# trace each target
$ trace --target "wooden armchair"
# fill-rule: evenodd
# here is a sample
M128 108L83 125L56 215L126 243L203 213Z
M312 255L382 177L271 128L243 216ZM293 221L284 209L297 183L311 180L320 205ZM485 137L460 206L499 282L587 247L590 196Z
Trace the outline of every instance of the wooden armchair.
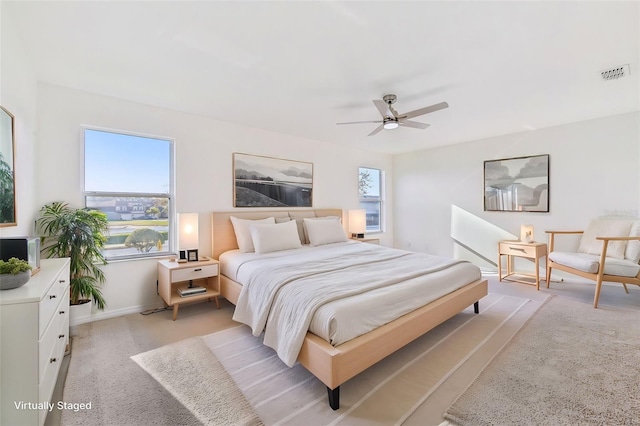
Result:
M603 282L617 282L622 284L627 294L629 293L626 284L634 284L640 286L640 221L618 220L607 219L592 222L586 231L546 231L549 236L549 242L546 273L547 289L551 280L551 272L553 268L568 272L595 281L596 285L593 308L597 308L599 298ZM582 234L580 245L577 252L560 252L554 250L555 236L565 234ZM604 232L611 236L599 236Z

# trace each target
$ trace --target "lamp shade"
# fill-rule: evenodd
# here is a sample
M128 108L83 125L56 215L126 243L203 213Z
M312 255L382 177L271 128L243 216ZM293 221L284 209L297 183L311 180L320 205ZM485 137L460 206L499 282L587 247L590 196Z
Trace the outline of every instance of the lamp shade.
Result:
M198 225L198 213L180 213L178 216L178 229L179 249L197 249L199 244Z
M349 232L360 237L363 237L366 230L366 210L362 209L357 209L355 210L349 210L348 213L349 222L348 225Z

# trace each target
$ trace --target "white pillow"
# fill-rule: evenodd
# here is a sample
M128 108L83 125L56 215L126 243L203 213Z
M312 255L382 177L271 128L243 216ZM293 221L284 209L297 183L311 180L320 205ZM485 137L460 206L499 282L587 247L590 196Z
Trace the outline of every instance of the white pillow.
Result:
M302 247L299 237L296 222L294 221L288 221L288 222L272 224L250 224L250 230L256 253L265 253L284 250L295 249Z
M298 232L302 232L300 239L305 241L301 244L310 244L309 238L309 234L307 231L307 223L304 219L315 220L336 220L342 224L342 220L337 216L323 216L317 217L315 216L307 218L303 217L300 219L295 219L300 222L298 222Z
M602 251L603 244L603 240L596 240L596 237L628 237L632 222L628 220L601 219L592 221L582 235L578 249L578 252L600 255ZM626 241L610 241L607 250L607 257L612 257L621 259L625 258Z
M303 218L310 245L314 246L347 241L347 237L338 217L326 217L313 219Z
M257 220L250 220L242 219L232 216L230 217L234 230L238 246L240 251L246 253L255 251L250 230L250 225L253 223L276 224L274 217Z

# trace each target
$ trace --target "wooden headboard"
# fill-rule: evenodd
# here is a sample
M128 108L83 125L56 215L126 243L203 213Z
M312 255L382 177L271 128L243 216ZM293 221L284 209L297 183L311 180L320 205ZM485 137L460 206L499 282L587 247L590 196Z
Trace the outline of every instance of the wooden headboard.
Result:
M212 255L214 259L218 259L221 253L238 248L234 231L230 218L232 216L244 219L254 220L272 217L289 217L293 219L299 218L310 217L337 216L343 218L343 209L315 209L311 210L261 210L239 211L212 212Z

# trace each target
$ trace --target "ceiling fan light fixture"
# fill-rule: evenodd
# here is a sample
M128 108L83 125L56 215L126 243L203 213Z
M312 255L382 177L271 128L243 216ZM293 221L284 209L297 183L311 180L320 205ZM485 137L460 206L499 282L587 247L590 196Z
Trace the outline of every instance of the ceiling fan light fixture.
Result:
M388 121L384 123L383 127L388 130L395 129L398 127L398 123L395 121Z

